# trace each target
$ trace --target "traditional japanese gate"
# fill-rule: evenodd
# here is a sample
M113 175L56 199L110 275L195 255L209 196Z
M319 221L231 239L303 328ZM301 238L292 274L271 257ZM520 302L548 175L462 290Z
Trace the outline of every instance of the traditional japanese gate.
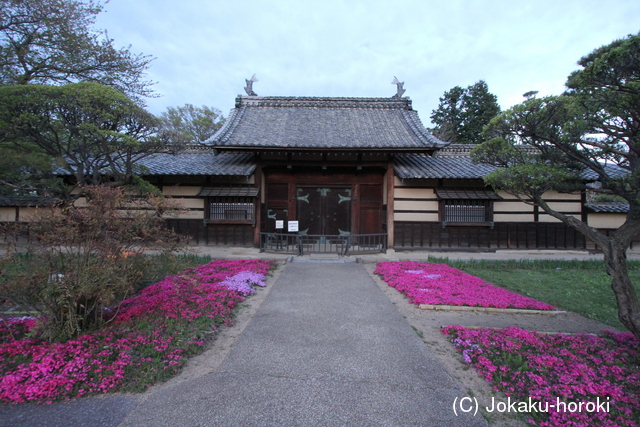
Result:
M294 167L290 170L272 169L265 173L264 215L260 234L260 247L262 251L283 252L299 255L309 253L334 253L342 255L357 253L384 252L387 246L387 237L382 219L384 215L383 204L383 187L384 169L377 167L366 170L351 169L347 167L331 169L331 173L319 170L301 170ZM292 222L296 224L291 228Z

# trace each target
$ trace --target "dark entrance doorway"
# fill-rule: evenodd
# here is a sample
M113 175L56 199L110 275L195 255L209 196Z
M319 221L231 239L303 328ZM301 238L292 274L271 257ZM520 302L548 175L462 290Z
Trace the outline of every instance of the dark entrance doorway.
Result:
M351 217L352 187L336 187L298 186L296 190L296 196L297 216L300 234L315 235L349 235L351 231Z
M353 168L331 168L323 172L311 168L293 167L292 169L278 168L269 168L265 170L264 203L262 210L261 232L288 233L288 221L298 221L299 234L333 236L348 236L356 234L377 234L386 232L383 186L385 170L381 168L367 168L360 170ZM276 221L284 221L279 225L285 228L276 228Z

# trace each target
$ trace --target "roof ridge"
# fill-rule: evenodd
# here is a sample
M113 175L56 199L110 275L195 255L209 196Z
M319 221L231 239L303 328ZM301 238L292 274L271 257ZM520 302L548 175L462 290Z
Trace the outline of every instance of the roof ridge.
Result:
M181 153L190 153L207 151L211 151L215 148L210 145L208 145L204 143L188 143L178 151Z
M433 156L440 157L451 157L460 156L469 157L472 150L480 144L472 144L452 143L447 146L438 150ZM530 145L524 144L516 146L520 149L532 154L539 153L538 149Z
M332 108L376 108L397 109L412 110L412 102L410 98L406 97L401 98L381 97L311 97L305 96L301 97L291 96L247 96L239 95L236 99L236 109L247 106L254 107L309 107Z

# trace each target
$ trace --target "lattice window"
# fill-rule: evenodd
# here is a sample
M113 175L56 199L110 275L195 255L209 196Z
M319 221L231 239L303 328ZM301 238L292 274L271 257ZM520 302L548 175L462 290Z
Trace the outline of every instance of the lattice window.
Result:
M454 200L446 200L442 201L443 205L443 216L442 220L446 222L457 223L483 223L492 221L491 214L491 200L475 199L468 200L462 199L456 199Z
M254 197L211 197L209 200L209 219L216 220L254 220Z

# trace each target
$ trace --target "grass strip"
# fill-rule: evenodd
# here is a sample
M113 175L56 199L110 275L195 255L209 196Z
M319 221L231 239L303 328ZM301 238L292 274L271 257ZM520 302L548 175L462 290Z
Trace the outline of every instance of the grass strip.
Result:
M445 258L430 258L429 262L444 263L478 277L498 286L508 289L565 310L576 312L588 318L597 320L620 329L625 329L617 317L617 304L611 286L611 278L607 275L602 261L546 261L530 260L512 261L469 260L471 261L451 260ZM640 294L640 261L629 261L629 273L638 293Z

